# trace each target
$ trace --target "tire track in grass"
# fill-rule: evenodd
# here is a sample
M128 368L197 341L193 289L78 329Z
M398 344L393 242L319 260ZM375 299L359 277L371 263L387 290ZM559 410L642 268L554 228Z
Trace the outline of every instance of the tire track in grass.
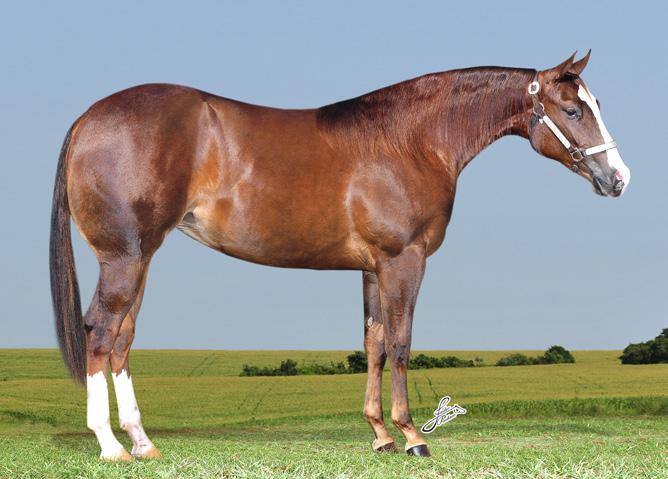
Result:
M202 376L203 372L210 364L207 365L207 361L212 360L212 362L215 361L215 352L206 356L198 363L192 369L186 376L189 377ZM202 369L202 372L199 370Z
M413 379L414 387L416 393L418 397L418 401L420 405L421 404L423 403L422 394L421 394L418 386L417 379Z
M267 389L260 397L258 401L252 410L250 414L253 419L255 419L255 412L257 411L264 400L271 392L275 386L276 384L277 383L272 383Z
M240 411L242 407L243 406L248 403L251 398L255 393L255 390L251 389L250 389L247 394L246 393L238 404L236 408L237 411Z
M199 367L206 361L206 357L205 357L193 367L191 371L187 374L186 373L186 377L193 377Z
M215 353L206 358L209 361L207 362L201 366L200 370L197 375L198 376L203 376L211 367L212 365L216 363L217 359Z
M441 396L435 391L431 378L429 376L425 375L426 378L430 389L433 395L433 398L438 400Z

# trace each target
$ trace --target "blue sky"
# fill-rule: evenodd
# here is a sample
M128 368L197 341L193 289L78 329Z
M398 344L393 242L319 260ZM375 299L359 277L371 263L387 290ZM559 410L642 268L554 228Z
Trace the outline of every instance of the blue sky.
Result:
M177 82L248 102L290 108L317 106L350 97L424 73L478 65L549 68L576 51L594 50L584 78L602 104L602 115L634 177L623 199L598 198L586 182L550 160L538 156L522 138L506 137L483 152L461 175L454 214L444 246L429 260L414 323L414 349L478 349L543 348L555 343L571 348L622 348L629 342L651 338L668 325L667 190L668 169L665 148L668 71L665 31L666 6L659 3L621 3L612 9L610 2L480 2L473 7L467 2L234 2L22 2L6 4L0 17L0 144L2 148L0 253L2 321L0 347L55 347L48 281L48 230L53 179L60 145L70 123L93 102L117 90L145 82ZM360 349L362 338L361 272L320 272L262 267L225 257L174 231L153 260L135 346L155 348L284 349ZM83 302L87 307L97 278L97 261L75 232L75 245Z

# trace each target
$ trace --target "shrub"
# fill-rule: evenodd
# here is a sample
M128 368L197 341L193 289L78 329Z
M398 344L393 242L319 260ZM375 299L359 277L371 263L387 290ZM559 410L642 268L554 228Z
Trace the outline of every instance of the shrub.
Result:
M567 350L561 346L556 345L550 347L543 355L545 365L546 364L571 363L575 363L575 360L572 354Z
M283 361L278 369L278 375L291 376L300 374L297 369L297 365L296 361L290 359L286 359L288 360Z
M534 364L532 359L523 354L517 353L516 354L512 354L503 358L499 359L496 364L498 366L506 366L527 365Z
M348 368L350 373L362 373L367 371L368 364L367 357L365 353L361 351L355 351L354 353L347 356Z
M455 368L464 367L474 367L475 365L474 360L464 360L454 356L449 356L441 358L441 367L451 367Z
M240 376L287 376L298 375L297 363L294 360L288 359L281 363L281 365L277 368L273 368L265 367L261 368L247 364L244 364Z
M409 369L424 369L439 368L462 367L474 367L475 365L474 361L470 360L464 360L454 356L448 356L439 358L426 355L421 353L409 359Z
M575 363L575 359L571 353L561 346L555 345L549 348L542 356L531 357L518 353L499 359L496 364L498 366L533 365L546 364L571 363Z
M304 375L322 375L345 374L349 372L343 362L336 363L336 364L331 361L329 365L325 364L313 363L306 364L298 368L299 374Z
M627 346L620 357L622 364L644 364L663 363L668 362L668 328L664 328L660 334L652 340L641 343L635 343Z
M438 359L434 357L428 356L424 354L419 354L410 358L408 368L411 369L429 369L433 368L440 367Z
M657 362L668 362L668 337L664 337L658 336L653 342L651 347L652 353L652 358Z
M248 364L244 364L242 371L241 376L277 376L277 370L266 367L260 368Z

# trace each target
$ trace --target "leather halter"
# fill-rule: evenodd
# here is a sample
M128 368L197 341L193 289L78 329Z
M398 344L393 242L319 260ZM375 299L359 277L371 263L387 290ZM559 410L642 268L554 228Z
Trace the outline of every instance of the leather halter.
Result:
M540 85L536 78L529 85L527 90L533 102L533 114L537 116L539 122L545 124L563 145L568 152L574 164L574 169L577 168L576 164L588 157L617 147L615 140L584 149L572 144L559 128L546 113L544 106L538 99L538 94L540 90Z

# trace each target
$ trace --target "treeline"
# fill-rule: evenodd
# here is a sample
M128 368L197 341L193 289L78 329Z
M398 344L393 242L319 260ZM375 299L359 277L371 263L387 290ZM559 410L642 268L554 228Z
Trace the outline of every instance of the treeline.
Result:
M357 351L347 356L347 365L342 362L326 364L312 363L307 363L300 365L295 361L291 359L287 359L281 362L280 366L276 368L264 367L261 368L244 363L240 376L284 376L307 375L323 375L348 374L366 372L367 368L367 358L365 353L360 351Z
M274 368L268 367L259 367L244 363L240 376L281 376L349 374L367 372L367 355L361 351L357 351L347 356L346 363L342 362L325 364L313 363L307 363L300 365L292 359L287 359L281 362L280 366ZM478 358L474 360L464 360L455 356L435 357L423 354L419 354L409 359L409 369L423 369L457 367L472 367L482 365L482 359Z
M624 349L623 353L620 357L622 364L643 364L668 363L668 328L665 328L655 339L644 342L631 344Z
M365 353L361 351L357 351L347 356L346 363L342 362L325 364L311 363L299 364L291 359L286 359L277 367L259 367L244 363L240 376L285 376L308 375L328 375L362 373L367 371L367 358ZM408 369L455 368L478 367L485 366L483 359L478 357L472 360L467 360L452 356L435 357L421 353L409 358ZM575 361L571 353L560 346L552 346L542 356L534 357L528 357L522 354L514 354L501 359L495 365L500 366L569 363L574 363Z
M518 353L507 356L498 360L496 364L498 366L533 365L567 363L575 363L575 360L572 354L567 350L561 346L555 345L546 350L544 354L540 356L531 357Z
M482 366L483 362L482 358L477 357L473 360L467 360L461 359L455 356L435 357L426 355L421 353L409 359L408 369L420 369L443 368L454 368L469 367Z

